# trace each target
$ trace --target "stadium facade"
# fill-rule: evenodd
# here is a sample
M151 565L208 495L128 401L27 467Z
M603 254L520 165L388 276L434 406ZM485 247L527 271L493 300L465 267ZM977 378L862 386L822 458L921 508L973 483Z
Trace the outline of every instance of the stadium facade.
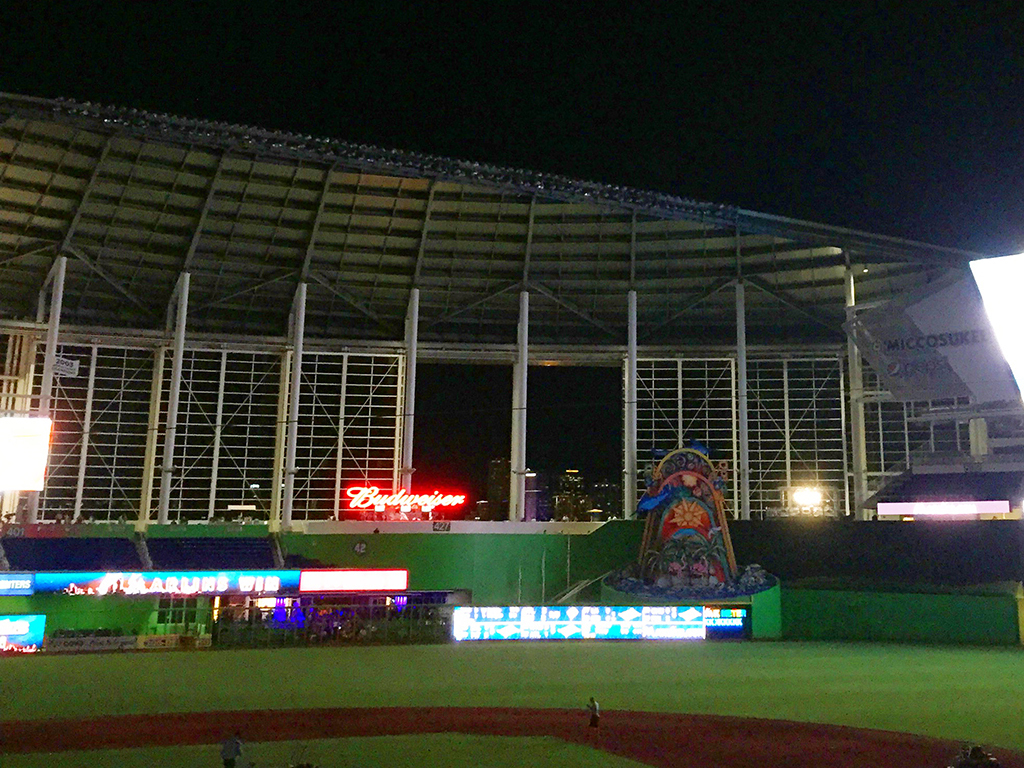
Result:
M984 438L969 402L897 402L864 363L842 327L858 311L959 270L979 254L637 190L273 131L66 101L0 94L0 412L49 414L56 424L46 485L41 494L3 494L2 513L23 521L128 519L142 532L152 523L213 520L242 509L269 520L272 531L344 516L345 487L411 488L417 362L481 362L512 365L510 516L523 518L528 428L527 373L534 364L619 366L622 371L624 507L634 509L651 448L672 448L691 438L710 445L731 470L730 511L740 520L782 514L794 486L821 487L832 510L868 516L873 493L909 468L915 453L969 452Z

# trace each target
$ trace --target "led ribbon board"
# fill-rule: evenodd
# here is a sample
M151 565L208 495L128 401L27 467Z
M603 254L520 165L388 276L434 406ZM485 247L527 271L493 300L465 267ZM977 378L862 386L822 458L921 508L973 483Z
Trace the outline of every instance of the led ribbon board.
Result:
M224 595L272 596L284 593L405 591L408 581L408 571L392 569L335 569L329 570L176 571L108 572L61 572L5 573L0 576L0 596L57 593L77 595L174 595L179 596Z
M1001 515L1006 515L1010 512L1009 501L957 501L935 502L879 502L877 506L877 513L881 516L892 515L922 517L971 517L984 514Z
M0 615L0 653L32 653L41 649L43 644L46 615Z
M746 607L662 606L612 607L608 606L488 607L459 607L454 608L452 630L453 640L602 639L706 639L709 629L718 636L743 636L750 610Z

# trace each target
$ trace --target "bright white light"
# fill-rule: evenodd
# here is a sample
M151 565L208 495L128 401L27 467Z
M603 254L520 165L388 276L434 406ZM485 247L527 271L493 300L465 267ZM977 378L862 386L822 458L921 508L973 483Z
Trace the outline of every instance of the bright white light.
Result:
M349 570L313 570L300 572L299 591L304 593L313 592L321 592L405 591L408 587L408 571L403 569L351 569Z
M52 422L50 418L28 417L0 417L0 490L34 491L43 489L45 473L47 463Z
M1020 332L1024 278L1024 254L972 261L970 267L982 297L985 310L1003 355L1009 365L1019 390L1024 390L1024 337Z
M795 504L800 507L813 507L818 506L822 503L823 497L822 491L817 488L807 487L795 488L792 494L792 499Z

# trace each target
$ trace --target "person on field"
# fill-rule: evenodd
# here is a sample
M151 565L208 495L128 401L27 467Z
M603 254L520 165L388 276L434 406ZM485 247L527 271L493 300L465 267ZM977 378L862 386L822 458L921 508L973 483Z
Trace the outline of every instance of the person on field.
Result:
M599 728L600 712L599 705L594 697L590 697L589 703L588 703L586 708L590 713L589 727L595 728Z
M240 738L240 734L236 732L235 734L222 742L220 752L224 768L236 768L236 761L242 756L242 742Z

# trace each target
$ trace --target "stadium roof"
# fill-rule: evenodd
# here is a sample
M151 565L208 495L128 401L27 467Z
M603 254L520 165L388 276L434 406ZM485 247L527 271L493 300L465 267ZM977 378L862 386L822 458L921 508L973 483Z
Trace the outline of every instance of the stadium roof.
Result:
M421 288L420 339L426 342L513 343L518 312L517 292L526 284L531 292L531 343L622 345L626 331L626 291L637 288L640 343L663 345L728 344L736 339L732 284L739 253L747 289L748 339L752 344L826 342L842 339L845 265L856 266L858 302L883 299L982 255L629 188L300 135L83 103L0 94L0 319L33 319L38 292L58 252L69 256L62 323L82 327L162 330L179 273L190 272L189 333L284 336L295 286L308 282L306 334L324 339L400 340L411 287Z

